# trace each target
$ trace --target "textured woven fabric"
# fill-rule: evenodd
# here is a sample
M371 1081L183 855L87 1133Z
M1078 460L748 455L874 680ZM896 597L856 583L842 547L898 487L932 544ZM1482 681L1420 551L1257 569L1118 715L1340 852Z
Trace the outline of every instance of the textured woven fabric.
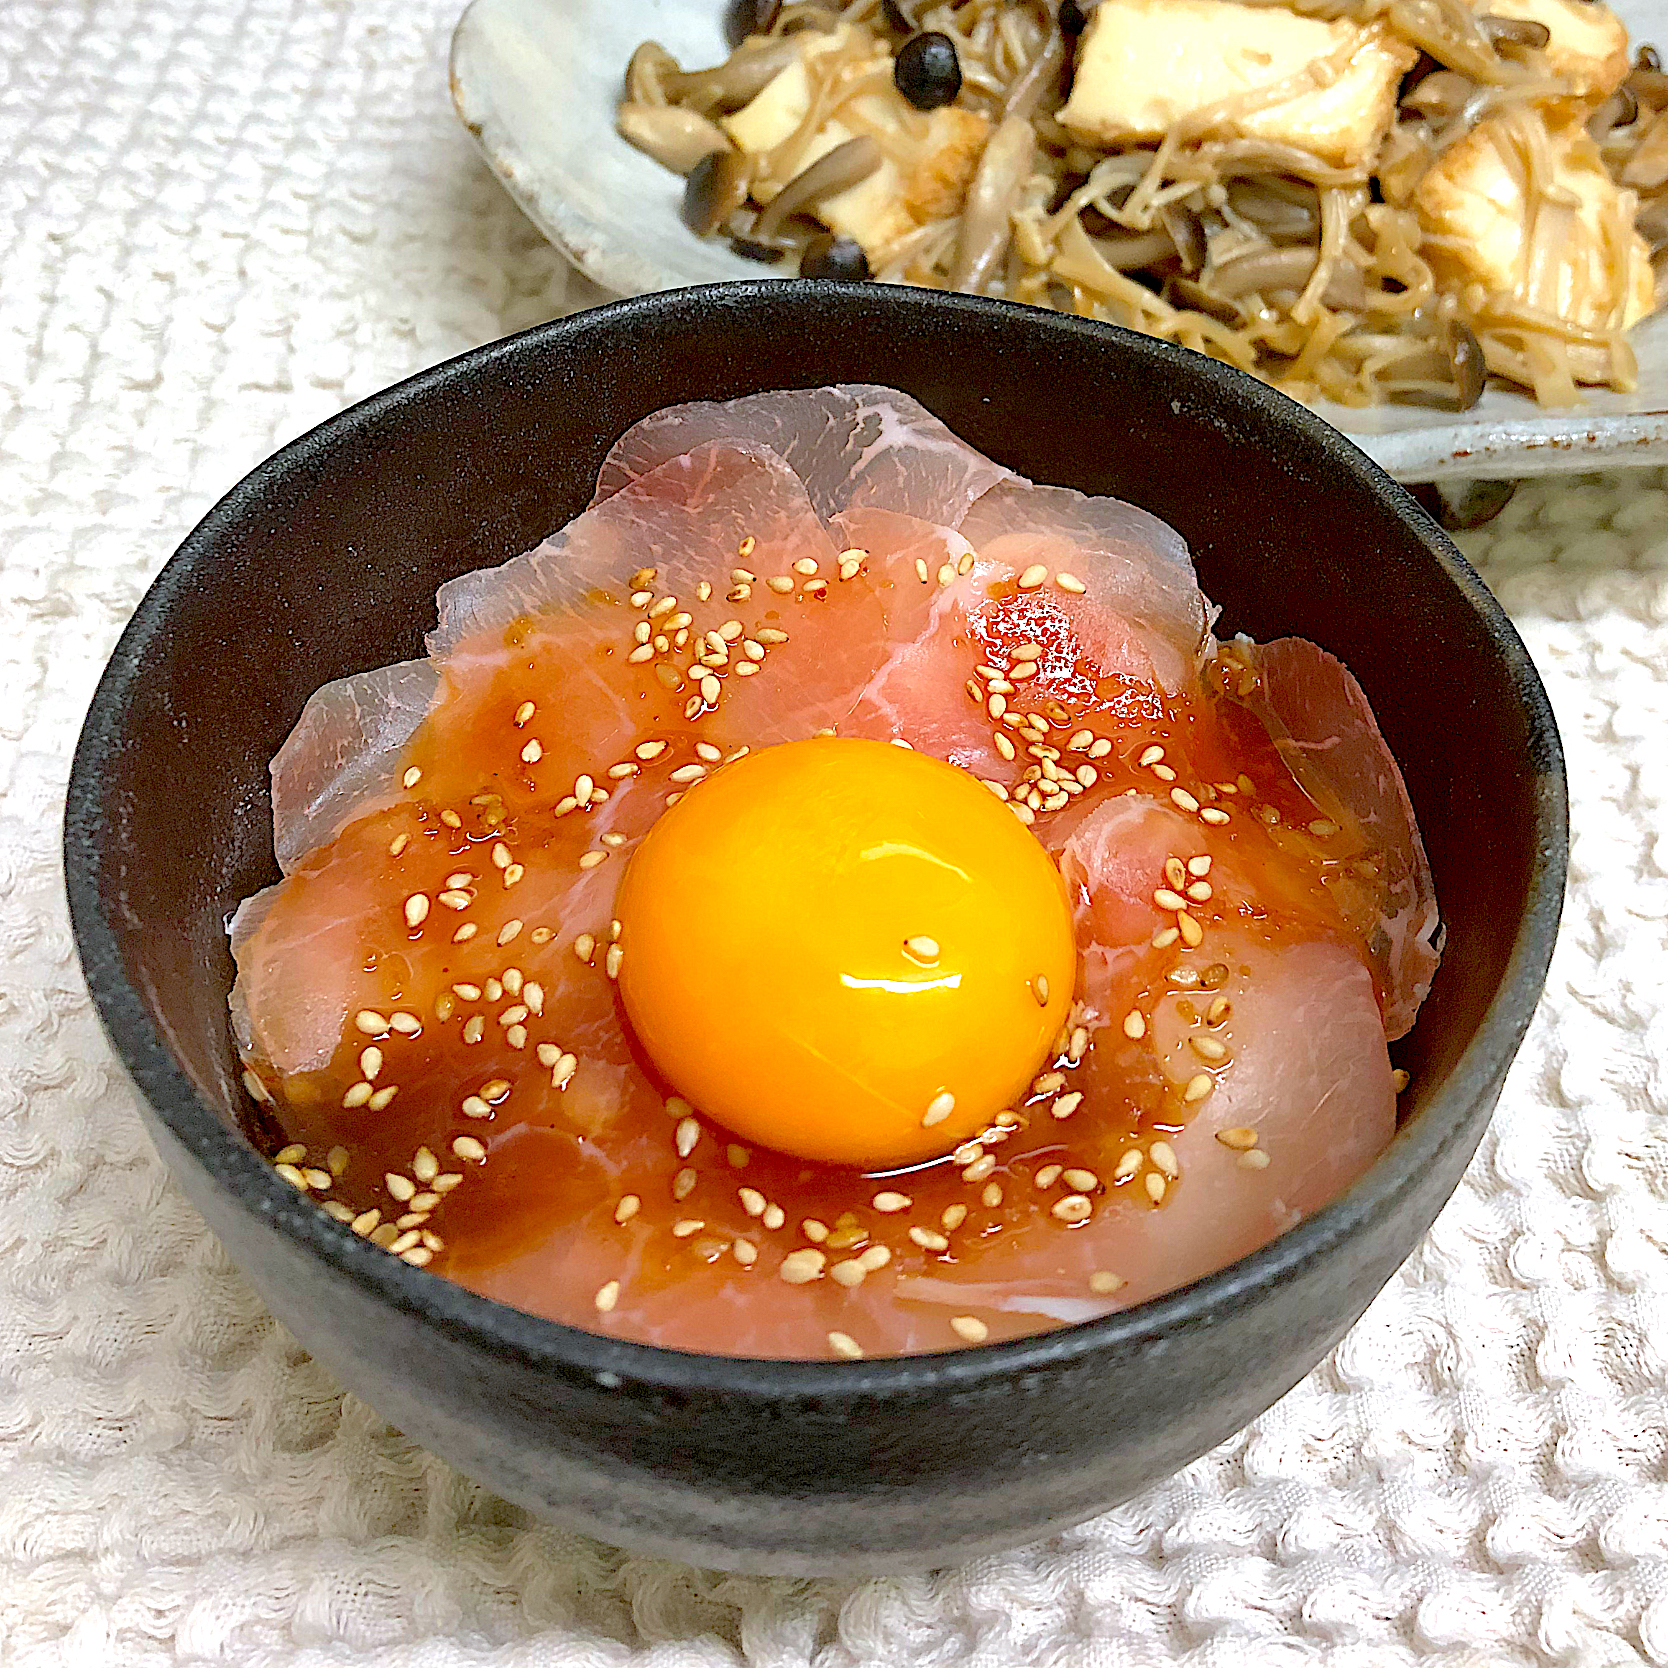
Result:
M938 1575L839 1586L720 1577L626 1556L529 1521L420 1452L335 1388L264 1313L151 1153L80 984L62 902L57 837L68 757L98 669L149 578L197 516L252 463L317 419L422 365L560 310L577 292L471 153L447 106L443 54L456 0L0 0L0 1067L0 1660L7 1668L214 1663L442 1668L544 1664L957 1664L1605 1665L1668 1661L1668 1014L1663 998L1668 897L1668 482L1652 472L1531 488L1469 546L1519 624L1548 681L1569 745L1576 834L1572 895L1545 1002L1476 1163L1431 1237L1330 1360L1248 1432L1141 1498L1053 1541Z

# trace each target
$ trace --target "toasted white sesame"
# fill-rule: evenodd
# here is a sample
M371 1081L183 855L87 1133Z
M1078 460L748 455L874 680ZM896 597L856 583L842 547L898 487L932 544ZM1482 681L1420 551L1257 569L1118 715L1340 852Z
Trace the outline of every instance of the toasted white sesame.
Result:
M923 1127L931 1127L946 1120L953 1113L956 1104L954 1095L948 1089L937 1094L929 1104L921 1121Z
M819 1278L824 1271L827 1259L825 1253L815 1247L806 1247L789 1253L784 1259L779 1269L779 1277L786 1283L793 1285L806 1284Z
M1040 587L1048 578L1048 570L1042 563L1029 566L1019 575L1018 581L1019 589L1030 590Z
M983 1342L988 1336L988 1326L981 1320L971 1315L959 1315L951 1318L949 1324L953 1332L964 1341L975 1344Z
M871 1202L875 1210L888 1214L898 1213L910 1209L913 1202L911 1198L903 1193L891 1190L884 1190L875 1194Z

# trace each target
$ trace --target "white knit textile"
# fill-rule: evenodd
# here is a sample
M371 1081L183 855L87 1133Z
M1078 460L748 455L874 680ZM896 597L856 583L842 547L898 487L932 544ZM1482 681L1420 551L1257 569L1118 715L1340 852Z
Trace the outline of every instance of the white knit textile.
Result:
M560 311L579 291L476 160L447 105L444 46L458 0L0 0L0 1081L0 1664L15 1668L224 1663L404 1668L554 1664L957 1664L1600 1665L1668 1662L1668 1020L1663 933L1668 912L1668 481L1658 472L1565 480L1522 491L1497 524L1465 541L1524 633L1550 688L1569 749L1576 835L1571 896L1546 998L1479 1157L1433 1233L1332 1358L1256 1425L1172 1480L1068 1535L938 1575L825 1585L715 1576L619 1553L531 1521L423 1454L331 1384L262 1310L150 1151L77 974L63 903L57 840L68 760L91 687L124 620L179 537L244 470L317 419L421 366Z

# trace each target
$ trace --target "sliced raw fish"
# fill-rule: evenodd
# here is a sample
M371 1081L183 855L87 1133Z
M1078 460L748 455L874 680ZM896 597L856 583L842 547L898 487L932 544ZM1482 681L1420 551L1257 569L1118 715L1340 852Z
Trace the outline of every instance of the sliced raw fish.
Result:
M799 475L818 515L828 521L847 508L879 508L955 528L974 501L1011 474L967 445L912 397L882 386L855 384L814 389L768 392L725 402L698 402L666 408L633 425L612 447L600 471L593 506L677 455L709 441L758 444L773 450Z
M1012 479L995 487L974 506L960 529L985 560L1007 564L1017 573L1034 566L1076 577L1093 589L1096 622L1107 634L1101 642L1084 633L1085 645L1105 673L1152 674L1169 694L1180 692L1195 680L1202 658L1211 610L1200 592L1186 543L1167 523L1125 501Z
M1246 701L1262 720L1291 773L1326 815L1339 823L1358 823L1374 847L1383 899L1380 931L1369 942L1367 949L1382 972L1385 1032L1392 1041L1406 1033L1430 987L1439 958L1439 916L1429 863L1401 774L1358 682L1339 660L1306 639L1284 638L1260 645L1238 638L1232 648L1257 674Z
M399 663L326 684L309 699L297 723L271 765L275 852L280 868L288 872L310 851L325 843L373 800L396 791L397 761L430 710L441 681L435 665L426 660Z

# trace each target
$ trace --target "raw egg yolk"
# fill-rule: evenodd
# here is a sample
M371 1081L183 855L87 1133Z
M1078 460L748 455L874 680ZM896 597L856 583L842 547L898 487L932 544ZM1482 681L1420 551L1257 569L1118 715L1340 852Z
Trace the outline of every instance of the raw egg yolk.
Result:
M1011 812L970 774L927 755L877 741L828 737L774 746L725 765L663 814L634 853L619 893L620 994L639 1043L679 1095L741 1137L807 1159L883 1171L940 1156L985 1127L1025 1092L1067 1019L1076 971L1073 930L1065 886L1048 854Z

